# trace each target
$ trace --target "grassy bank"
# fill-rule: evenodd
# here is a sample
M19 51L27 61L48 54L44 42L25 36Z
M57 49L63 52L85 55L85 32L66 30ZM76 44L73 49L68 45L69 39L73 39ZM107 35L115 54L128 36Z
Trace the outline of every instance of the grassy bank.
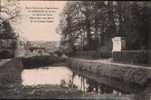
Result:
M0 65L1 70L0 71L0 98L8 97L8 98L12 96L13 95L17 96L16 97L16 98L20 96L20 92L22 91L21 88L22 90L21 79L21 73L23 69L22 66L20 59L3 59L5 60L2 60L6 62Z
M52 99L56 98L54 99L61 98L70 98L75 97L82 96L82 92L74 89L64 88L58 86L52 85L41 85L37 86L30 86L22 87L22 91L18 92L20 93L14 92L10 91L12 92L8 94L6 94L0 97L2 100L2 98L5 99ZM4 91L6 91L5 89Z
M109 94L104 94L96 95L98 94L93 95L95 94L84 93L81 91L75 89L67 88L63 88L59 86L51 85L41 85L37 86L29 86L23 87L22 91L21 92L20 96L16 97L18 96L12 93L12 95L8 97L9 96L4 97L4 99L11 99L9 98L14 99L14 98L21 99L73 99L82 100L80 99L89 100L132 100L133 96L128 95L124 95L120 96Z

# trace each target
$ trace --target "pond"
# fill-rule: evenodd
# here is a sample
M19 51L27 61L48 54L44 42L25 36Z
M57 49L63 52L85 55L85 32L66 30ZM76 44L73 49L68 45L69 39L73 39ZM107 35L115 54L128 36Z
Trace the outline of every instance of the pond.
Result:
M62 87L75 88L84 92L94 92L98 94L99 93L103 94L105 93L110 94L114 94L121 95L121 93L115 90L110 88L103 85L98 84L95 82L91 80L87 79L72 72L72 70L65 66L48 66L49 67L34 69L25 69L22 73L22 84L25 86L29 86L46 85L57 85Z

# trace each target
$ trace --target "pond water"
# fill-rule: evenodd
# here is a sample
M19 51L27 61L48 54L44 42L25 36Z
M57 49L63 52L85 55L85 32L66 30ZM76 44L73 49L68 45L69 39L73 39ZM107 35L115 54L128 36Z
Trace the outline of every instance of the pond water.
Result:
M87 84L85 80L82 80L82 77L78 76L79 75L74 75L74 79L73 76L73 72L68 68L63 66L59 67L58 66L56 67L52 66L54 67L50 67L35 69L25 69L22 73L22 83L24 86L28 86L45 85L59 85L59 86L64 84L64 86L69 87L67 86L71 84L71 83L79 89L82 90L84 89L83 86L82 82L84 82L85 89L86 87L87 89L89 85Z
M29 86L46 85L56 85L64 87L73 88L75 88L84 92L94 92L104 94L102 93L115 94L121 95L121 93L116 91L116 90L109 88L103 85L101 85L91 80L85 78L81 76L77 75L71 71L68 67L62 66L57 67L53 66L49 67L34 69L25 69L22 73L22 84L25 86Z

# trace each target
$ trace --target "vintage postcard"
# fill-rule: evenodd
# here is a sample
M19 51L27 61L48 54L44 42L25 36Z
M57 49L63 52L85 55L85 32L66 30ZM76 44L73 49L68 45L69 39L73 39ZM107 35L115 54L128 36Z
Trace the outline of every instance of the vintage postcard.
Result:
M90 0L86 1L82 0L75 1L69 0L0 0L0 99L76 99L123 100L151 100L151 32L151 2L143 1L109 1Z

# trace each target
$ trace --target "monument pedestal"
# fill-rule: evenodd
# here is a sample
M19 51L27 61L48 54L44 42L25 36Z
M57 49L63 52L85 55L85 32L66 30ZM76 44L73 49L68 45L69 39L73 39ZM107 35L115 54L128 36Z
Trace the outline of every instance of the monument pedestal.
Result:
M112 39L113 47L112 52L117 51L121 51L125 49L126 49L126 42L124 38L122 37L115 37L113 38Z
M147 59L147 55L150 54L145 50L126 50L126 42L124 38L122 37L116 37L112 39L113 44L112 55L113 61L118 62L124 63L135 64L143 64L143 65L148 63Z

